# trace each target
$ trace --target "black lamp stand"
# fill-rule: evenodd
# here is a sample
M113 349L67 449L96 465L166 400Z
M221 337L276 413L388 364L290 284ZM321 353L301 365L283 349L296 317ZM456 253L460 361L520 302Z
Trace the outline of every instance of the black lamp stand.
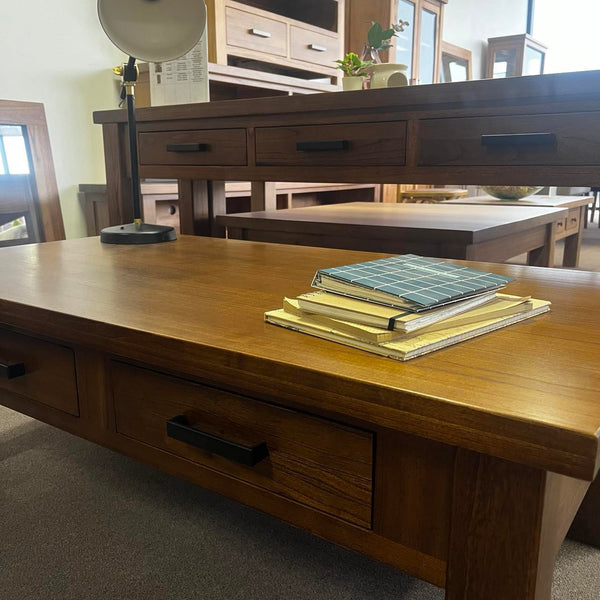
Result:
M129 57L129 61L121 67L123 79L123 90L125 94L127 106L131 170L133 209L134 222L127 224L108 227L101 230L100 239L102 243L115 244L145 244L165 242L176 240L176 234L173 227L143 223L141 216L141 203L140 182L138 166L138 155L134 91L138 73L134 57Z

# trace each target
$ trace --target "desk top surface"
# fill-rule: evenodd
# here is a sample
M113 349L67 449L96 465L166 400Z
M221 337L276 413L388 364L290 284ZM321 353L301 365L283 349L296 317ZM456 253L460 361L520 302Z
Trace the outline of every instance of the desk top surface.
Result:
M532 206L528 207L461 205L448 202L433 204L351 202L347 203L268 211L261 211L218 216L216 220L224 226L254 229L266 229L292 231L302 231L310 224L312 233L329 233L336 227L347 233L350 228L376 228L393 234L411 231L427 231L428 236L446 237L451 233L453 242L476 243L547 224L568 214L566 209Z
M444 201L445 204L497 205L523 207L530 207L535 206L540 207L573 208L589 204L593 200L593 196L588 195L578 196L556 196L534 195L518 200L503 200L489 196L479 196L453 199Z
M102 245L96 237L0 249L0 323L77 346L82 345L268 399L348 421L390 427L590 480L598 468L598 430L600 426L600 323L600 273L477 263L472 265L517 278L506 291L551 300L551 313L405 363L401 363L263 323L263 312L281 306L283 297L307 292L316 269L377 258L380 254L183 236L175 242L137 247Z

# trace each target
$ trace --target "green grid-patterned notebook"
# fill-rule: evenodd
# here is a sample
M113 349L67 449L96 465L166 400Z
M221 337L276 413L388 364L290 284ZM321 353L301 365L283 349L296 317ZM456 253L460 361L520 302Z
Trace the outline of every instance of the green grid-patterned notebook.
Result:
M321 269L316 273L312 283L314 287L349 296L398 307L418 312L501 288L514 279L435 259L407 254L344 266Z

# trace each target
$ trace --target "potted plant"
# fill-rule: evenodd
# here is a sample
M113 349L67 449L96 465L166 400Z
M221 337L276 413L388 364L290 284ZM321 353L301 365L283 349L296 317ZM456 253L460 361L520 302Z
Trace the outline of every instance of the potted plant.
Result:
M341 60L336 60L337 66L343 72L342 85L345 91L362 89L364 78L369 76L368 70L374 63L371 61L363 61L355 52L350 52Z
M384 30L380 23L371 21L371 25L367 35L367 42L364 44L361 56L361 60L370 60L373 64L370 69L371 75L370 88L387 87L391 87L408 85L408 80L405 73L408 67L404 65L396 63L382 63L379 54L380 51L386 50L392 47L391 38L396 36L408 26L409 22L401 20L396 24L392 24L390 28Z

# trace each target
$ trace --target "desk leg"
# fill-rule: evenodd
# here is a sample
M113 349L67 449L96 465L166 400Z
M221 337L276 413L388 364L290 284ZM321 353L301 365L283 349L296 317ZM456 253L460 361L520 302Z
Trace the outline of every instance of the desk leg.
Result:
M446 600L550 600L554 564L557 552L589 483L485 455L459 449L456 458L450 542L446 581Z
M131 182L128 171L129 157L127 149L127 134L126 125L110 123L103 125L103 138L105 158L105 166L107 186L107 198L108 226L133 222L133 208Z
M224 237L225 233L224 228L216 226L215 215L226 213L226 203L224 181L188 180L179 180L179 196L180 230L182 234L218 237Z
M546 239L544 245L529 252L528 255L528 265L534 266L553 267L554 265L554 256L556 240L556 227L555 222L547 225Z
M600 548L600 476L598 476L590 486L569 531L569 537L583 543Z
M563 265L565 267L577 267L578 265L582 238L584 221L587 214L587 206L582 206L580 209L578 225L578 229L576 233L565 238L564 246Z
M251 184L251 211L273 211L277 209L276 192L276 182L259 182L253 181Z

